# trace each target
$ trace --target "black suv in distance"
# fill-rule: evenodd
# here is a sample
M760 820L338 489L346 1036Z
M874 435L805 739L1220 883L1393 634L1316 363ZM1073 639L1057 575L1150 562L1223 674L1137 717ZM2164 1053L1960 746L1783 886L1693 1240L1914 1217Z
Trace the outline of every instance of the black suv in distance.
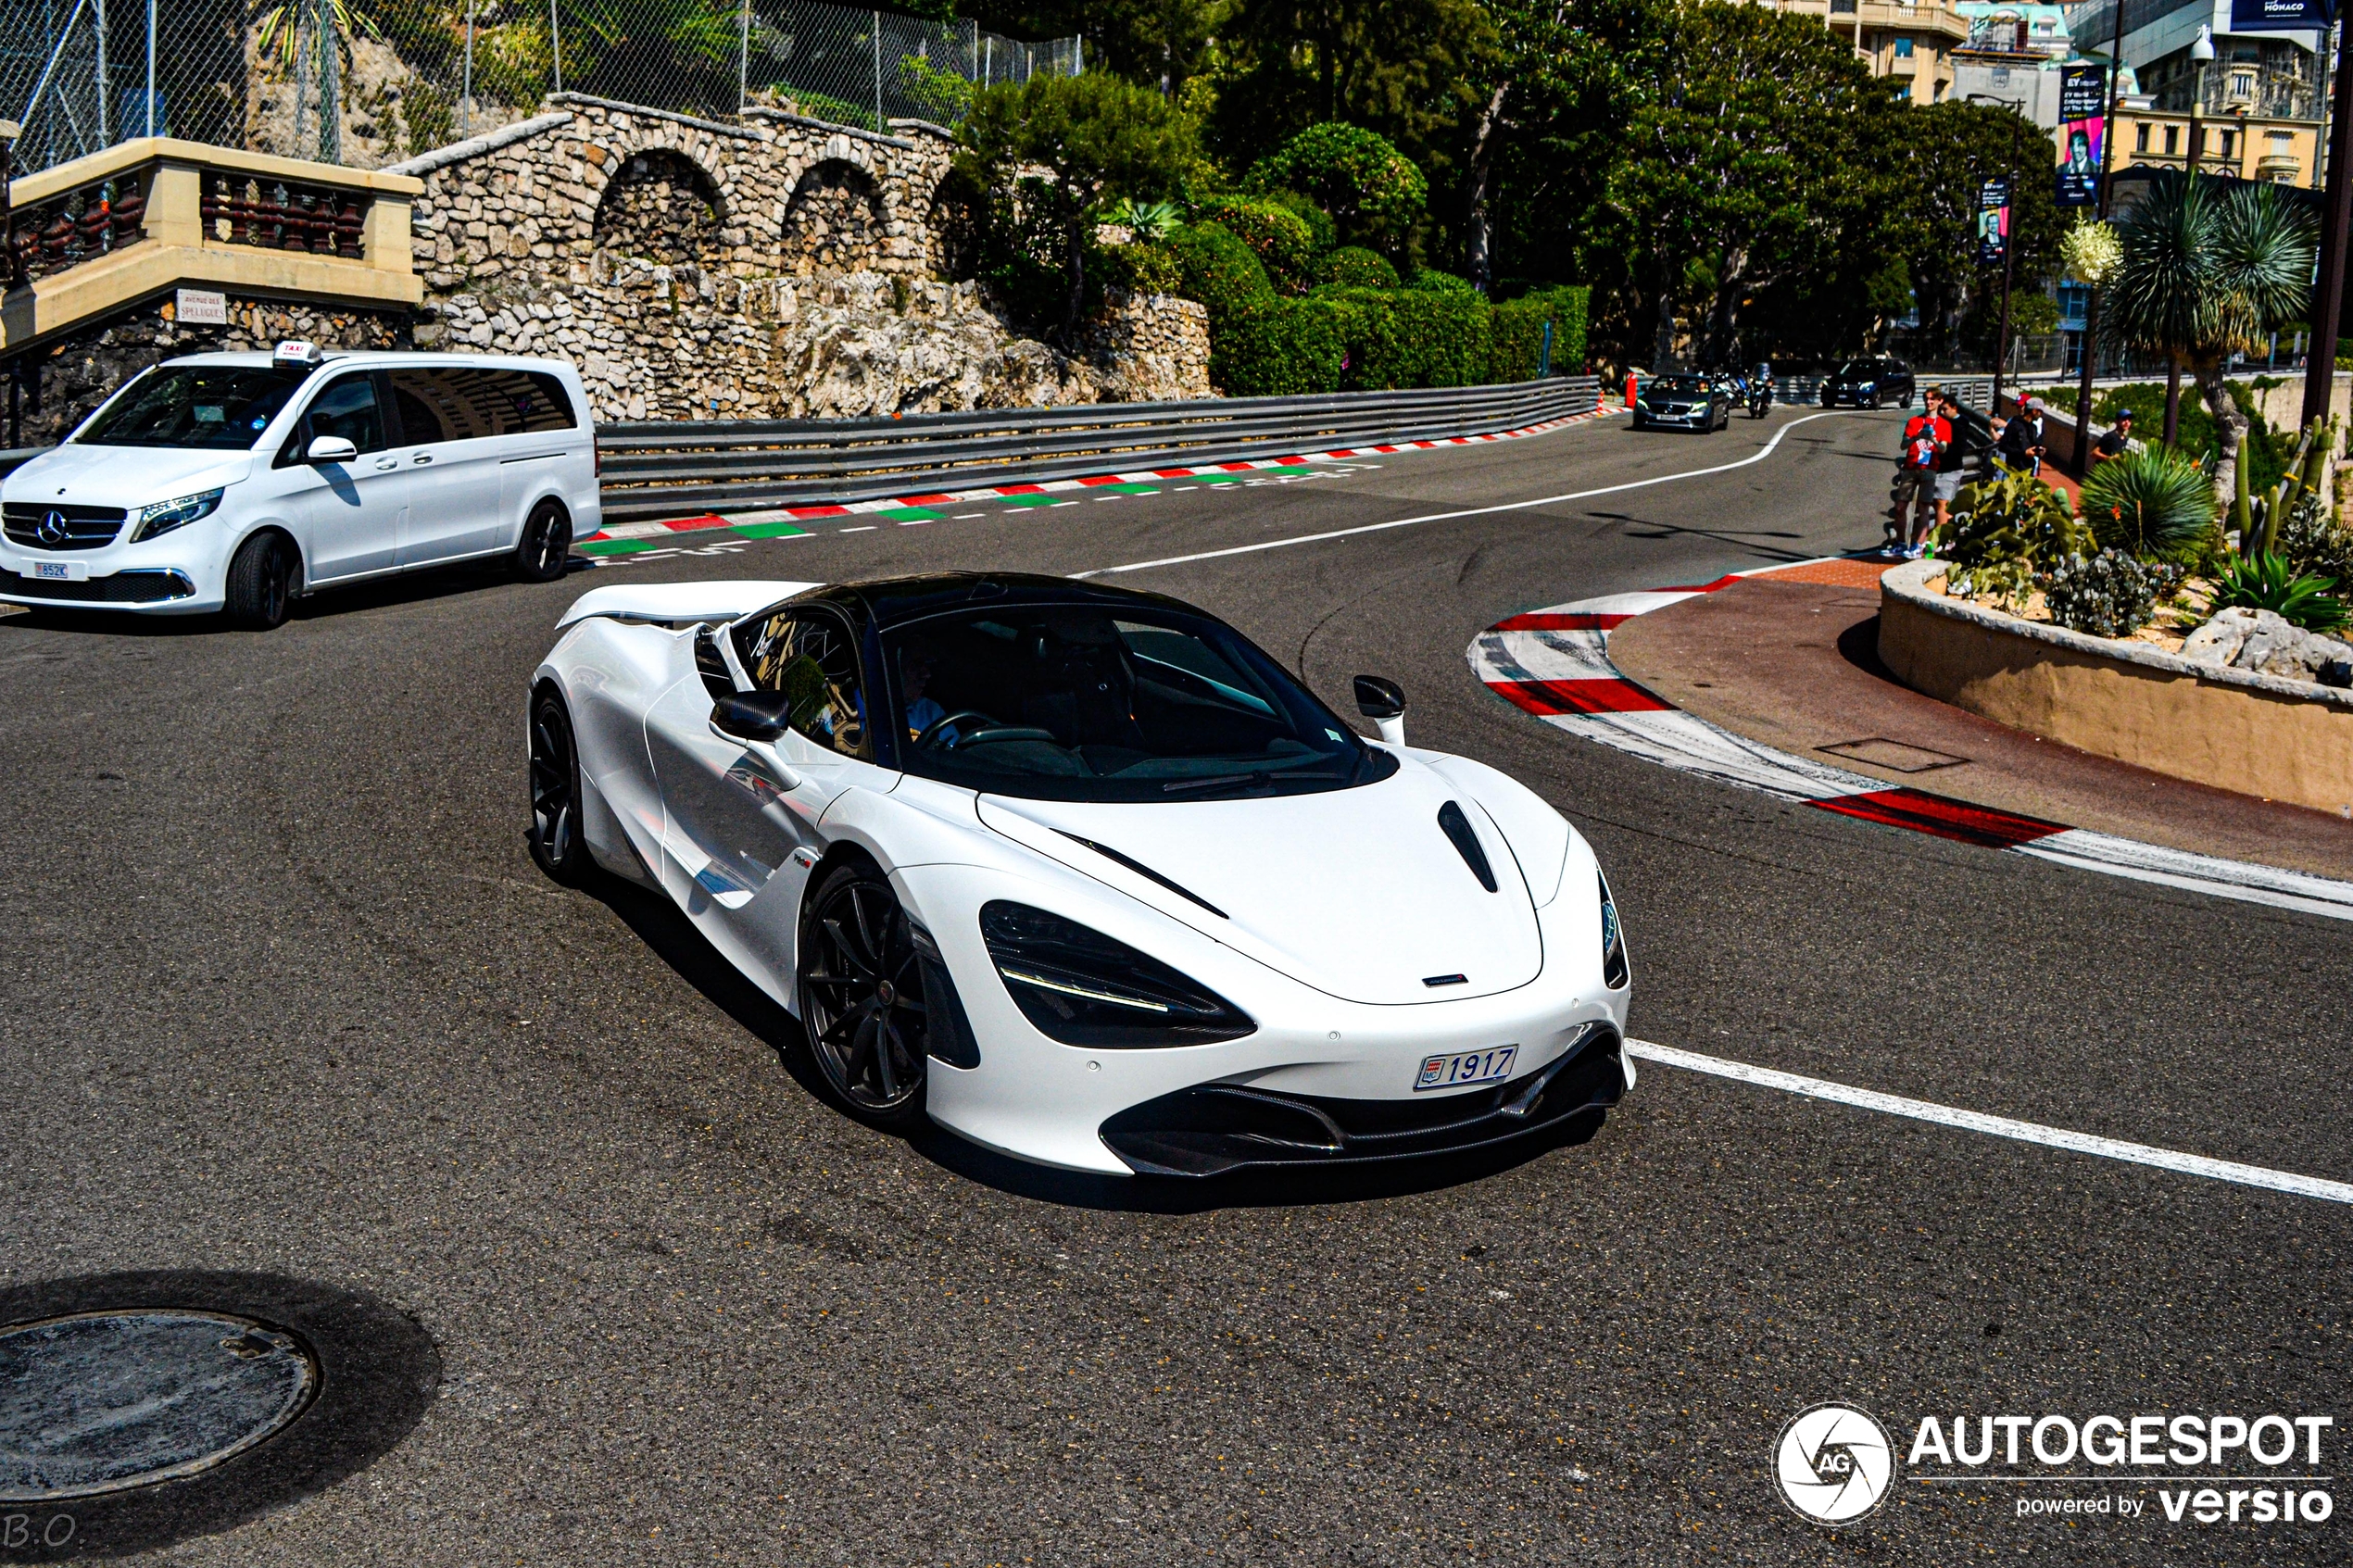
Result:
M1848 403L1857 408L1875 409L1886 405L1900 408L1908 405L1915 394L1915 377L1907 364L1890 357L1849 359L1820 383L1820 402L1826 408Z

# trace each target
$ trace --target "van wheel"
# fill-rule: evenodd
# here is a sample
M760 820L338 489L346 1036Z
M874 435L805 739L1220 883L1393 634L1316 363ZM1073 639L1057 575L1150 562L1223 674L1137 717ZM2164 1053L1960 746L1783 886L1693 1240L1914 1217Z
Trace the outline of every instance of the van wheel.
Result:
M537 583L551 582L562 576L567 567L572 539L571 521L561 505L551 498L541 501L531 513L525 524L512 561L513 573L522 581Z
M295 551L282 534L264 533L248 539L240 546L227 570L223 612L230 624L251 630L271 630L282 625L289 614L297 564Z

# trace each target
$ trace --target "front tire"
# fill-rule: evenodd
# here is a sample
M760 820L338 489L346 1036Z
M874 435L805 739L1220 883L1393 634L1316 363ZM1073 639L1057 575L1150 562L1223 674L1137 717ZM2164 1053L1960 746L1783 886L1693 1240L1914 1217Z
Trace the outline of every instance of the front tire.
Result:
M297 562L293 546L283 534L264 532L243 542L232 559L225 577L223 614L232 626L264 632L277 628L287 619L294 594Z
M534 696L529 712L529 782L530 821L525 835L533 859L550 879L573 887L581 884L589 873L590 855L583 832L582 796L576 743L563 699L552 686L545 686Z
M905 1135L925 1123L927 1032L924 981L908 919L888 882L870 867L844 862L823 874L806 906L797 967L798 994L811 1056L833 1098L858 1119L885 1131Z
M527 518L510 566L515 576L522 581L535 583L552 582L565 574L572 540L571 520L560 503L550 498L542 500Z

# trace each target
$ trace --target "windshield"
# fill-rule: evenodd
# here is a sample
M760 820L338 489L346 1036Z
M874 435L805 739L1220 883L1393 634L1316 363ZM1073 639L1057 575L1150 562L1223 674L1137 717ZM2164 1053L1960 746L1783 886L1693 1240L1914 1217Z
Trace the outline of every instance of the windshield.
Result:
M1837 373L1843 378L1871 377L1879 373L1881 367L1873 361L1856 359L1846 362Z
M1024 797L1091 801L1178 801L1335 790L1388 777L1398 766L1393 757L1366 746L1338 718L1250 643L1214 621L1147 607L1049 607L963 612L924 620L885 634L883 647L900 721L900 755L908 771L973 789Z
M1698 395L1707 390L1707 383L1702 377L1683 375L1664 378L1654 383L1657 390L1668 395Z
M309 375L309 369L229 365L187 365L156 367L127 389L74 442L79 445L233 450L250 450L268 424Z

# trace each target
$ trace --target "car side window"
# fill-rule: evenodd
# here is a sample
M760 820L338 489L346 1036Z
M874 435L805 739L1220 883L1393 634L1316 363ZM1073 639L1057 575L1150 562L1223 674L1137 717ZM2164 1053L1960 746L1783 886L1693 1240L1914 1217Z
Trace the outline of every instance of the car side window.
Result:
M383 414L372 372L361 372L342 377L329 383L313 401L305 418L304 446L321 437L340 437L350 441L361 455L384 450L386 445Z
M868 759L872 751L868 708L860 675L856 648L846 626L822 611L779 609L745 625L736 632L738 657L757 690L786 693L791 699L786 716L791 727L812 743L846 756Z
M448 386L446 372L426 369L395 369L388 373L406 445L435 445L460 438L459 432L459 408Z

